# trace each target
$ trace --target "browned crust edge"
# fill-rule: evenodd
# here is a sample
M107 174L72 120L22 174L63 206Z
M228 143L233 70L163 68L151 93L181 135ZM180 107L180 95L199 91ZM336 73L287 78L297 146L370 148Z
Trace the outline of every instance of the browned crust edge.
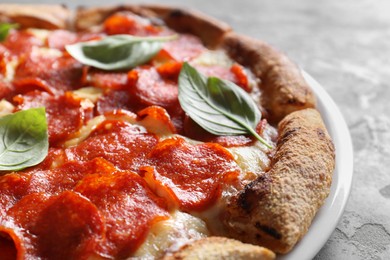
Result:
M248 185L232 198L224 214L224 223L231 236L242 241L264 246L278 253L287 253L307 231L315 215L329 194L335 159L334 147L318 111L311 109L306 109L289 114L279 123L279 138L276 151L272 161L270 170L262 176Z
M236 240L220 237L208 237L195 241L190 244L186 244L173 254L168 254L161 259L166 260L179 260L202 259L210 259L208 260L217 259L228 259L263 260L271 260L275 259L275 254L271 251L265 248L248 244L243 243Z
M75 29L81 31L88 30L92 27L100 24L109 16L117 12L124 11L130 11L143 16L162 19L169 27L179 32L194 34L201 38L205 45L211 48L216 47L220 42L222 38L231 28L226 24L213 18L193 10L186 10L182 8L171 7L162 5L148 5L125 5L100 7L84 8L80 8L76 11L75 20Z
M71 10L62 5L47 5L41 4L37 5L19 4L0 4L0 22L13 22L19 24L23 28L27 28L56 29L69 29L71 20L72 14Z
M314 108L316 104L315 97L309 86L303 77L298 67L285 55L268 44L260 40L254 39L232 32L226 34L223 40L222 45L233 59L237 61L241 64L250 68L256 76L261 80L260 87L262 91L261 100L261 104L267 111L269 115L269 119L271 123L277 123L287 115L295 111L307 108Z

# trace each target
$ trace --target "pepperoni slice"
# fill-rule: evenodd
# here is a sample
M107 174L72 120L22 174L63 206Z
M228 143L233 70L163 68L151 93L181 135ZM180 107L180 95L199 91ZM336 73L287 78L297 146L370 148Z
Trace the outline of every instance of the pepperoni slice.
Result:
M83 76L83 65L71 57L67 56L60 56L38 51L31 51L27 56L17 67L15 73L15 80L19 80L25 78L32 79L36 78L45 82L50 89L51 93L61 94L65 91L78 88L82 86Z
M120 169L127 170L137 171L140 165L144 164L146 154L157 144L158 140L154 134L146 134L140 133L139 127L123 123L121 124L111 125L111 130L98 135L93 135L78 145L67 149L65 151L69 160L79 160L86 161L98 157L103 158L110 162Z
M152 24L150 20L137 15L130 12L121 12L113 15L107 18L104 23L104 30L107 34L111 35L118 34L128 34L140 36L145 36L156 35L162 32L163 29Z
M127 88L127 73L125 72L105 72L97 70L94 70L89 72L89 82L86 84L96 87L104 89L123 90Z
M4 99L2 98L9 99L13 96L14 89L13 85L8 82L4 81L0 75L0 100Z
M152 150L148 156L151 167L143 167L141 174L147 178L148 183L160 190L165 187L162 195L169 193L168 199L173 198L181 210L190 211L194 210L198 211L206 209L214 203L220 197L222 184L227 182L234 181L239 173L239 169L232 155L220 145L211 143L207 143L196 145L189 144L183 138L170 138L161 142Z
M27 31L21 30L11 30L8 36L4 42L2 42L3 45L8 49L9 49L12 54L18 56L25 53L30 52L33 48L34 46L41 47L43 46L43 41L37 38Z
M128 77L130 88L130 93L136 97L139 101L141 103L148 106L153 105L161 106L168 110L173 108L179 107L178 98L178 87L174 82L162 79L155 67L145 66L134 69L129 72Z
M130 93L136 97L142 103L146 105L155 105L163 107L167 109L178 105L178 90L177 85L172 82L163 80L154 67L143 67L141 68L137 68L129 72L129 77Z
M12 85L14 86L14 93L12 94L25 94L32 91L36 90L40 91L44 91L50 94L55 94L55 90L51 88L48 82L38 77L21 77L23 78L18 78L12 81Z
M199 56L202 52L206 50L204 46L199 38L193 35L185 34L180 34L177 40L166 42L163 47L163 48L160 52L155 59L158 60L163 60L172 59L179 62L189 61Z
M43 92L35 91L22 96L15 97L14 100L18 105L16 110L20 110L45 106L48 119L48 123L49 141L52 146L61 144L59 143L65 140L80 129L84 122L91 118L93 114L92 108L83 106L81 100L75 97L70 93L65 93L65 95L55 97Z
M5 217L7 210L11 207L18 201L26 194L26 189L28 186L28 177L15 173L11 173L0 177L0 222Z
M115 110L125 109L126 110L131 110L130 106L131 102L130 103L131 97L128 91L117 91L111 90L113 91L109 91L99 98L96 105L96 112L98 115L102 115L106 113L111 112Z
M129 257L131 253L135 251L144 240L151 225L156 222L168 218L168 214L165 208L165 204L163 200L152 193L143 179L133 172L118 172L114 174L109 174L103 175L97 174L86 177L76 188L76 191L88 198L94 203L104 216L106 224L106 239L100 246L100 250L106 255L111 256L116 259L123 259Z
M77 42L93 40L101 38L101 35L94 33L77 33L66 30L54 30L52 31L51 31L47 39L47 46L50 48L58 49L59 50L64 51L66 45L73 44Z
M73 32L66 30L55 30L51 31L47 39L47 47L61 50L65 50L66 45L75 43L77 40L77 34Z
M103 239L104 232L104 228L101 216L95 206L88 199L70 191L66 191L58 196L50 197L41 193L36 193L26 196L8 211L8 220L5 227L0 227L0 231L7 232L13 239L19 259L86 259L89 257L96 256L97 243Z
M0 226L0 259L5 260L12 260L17 259L17 253L14 242L13 241L11 237L9 237L9 235L4 232L2 232L2 228Z
M28 188L26 190L28 194L42 192L46 194L54 195L58 194L67 190L72 190L84 177L97 172L102 173L112 173L117 169L111 164L105 160L100 158L95 159L87 162L79 162L73 161L65 163L59 167L53 169L45 170L34 170L30 172L31 176L29 182Z

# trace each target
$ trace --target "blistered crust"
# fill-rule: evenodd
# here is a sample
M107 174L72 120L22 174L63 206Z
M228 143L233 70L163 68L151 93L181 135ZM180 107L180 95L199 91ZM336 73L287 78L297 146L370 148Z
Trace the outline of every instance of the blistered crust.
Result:
M166 255L162 260L178 260L207 259L209 260L216 259L214 260L221 259L264 260L270 260L275 259L275 254L271 251L265 248L248 244L245 244L236 240L220 237L207 237L186 245L182 247L175 253Z
M278 51L268 44L260 40L254 39L232 32L225 34L222 44L222 47L227 51L230 56L241 64L250 68L255 75L261 80L260 87L262 92L261 99L261 104L267 111L269 115L269 119L272 123L276 123L292 112L307 108L314 108L316 103L314 95L307 83L304 79L298 67L285 55Z
M70 27L71 11L64 6L60 5L38 5L16 4L0 4L0 22L13 22L18 24L23 28L30 28L53 29L67 29Z
M237 193L230 201L223 216L223 221L231 236L242 241L260 245L279 253L287 253L307 231L316 213L324 202L330 191L335 155L334 147L329 136L319 113L313 109L306 109L291 113L279 123L279 138L275 154L272 159L270 170L256 180L246 186L244 190Z

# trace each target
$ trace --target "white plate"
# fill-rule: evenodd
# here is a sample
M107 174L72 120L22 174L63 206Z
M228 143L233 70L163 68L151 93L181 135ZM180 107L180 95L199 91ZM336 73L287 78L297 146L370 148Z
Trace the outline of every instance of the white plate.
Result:
M316 80L305 72L303 72L304 77L312 88L317 97L318 102L317 107L321 114L334 143L336 152L336 164L330 194L325 203L321 208L314 219L308 232L299 243L295 246L293 250L287 254L282 256L278 256L278 260L298 260L312 259L320 250L325 244L335 229L343 213L351 189L353 170L353 150L352 143L349 131L344 119L338 108L332 99Z

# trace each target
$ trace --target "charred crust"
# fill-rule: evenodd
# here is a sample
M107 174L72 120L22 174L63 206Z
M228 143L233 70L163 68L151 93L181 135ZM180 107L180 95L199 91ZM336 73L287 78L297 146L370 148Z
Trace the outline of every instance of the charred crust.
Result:
M228 204L223 220L226 228L231 236L250 243L263 245L279 253L288 253L307 231L315 214L329 193L334 167L334 147L320 115L316 109L305 109L288 114L278 125L279 137L275 153L272 157L269 171L245 187L242 191L237 193Z
M283 133L283 135L279 137L278 146L279 146L285 143L289 140L295 135L300 132L301 127L296 127L289 129Z
M271 227L264 225L262 225L258 222L256 222L255 225L256 228L261 231L269 235L278 240L280 240L282 237L282 235L275 229Z
M179 18L184 16L185 14L183 10L177 9L173 9L175 10L172 10L169 14L170 17L175 18Z
M246 185L243 191L240 192L237 197L237 205L248 214L256 207L258 201L262 199L266 194L270 193L271 179L270 177L266 175L262 175L252 182Z

